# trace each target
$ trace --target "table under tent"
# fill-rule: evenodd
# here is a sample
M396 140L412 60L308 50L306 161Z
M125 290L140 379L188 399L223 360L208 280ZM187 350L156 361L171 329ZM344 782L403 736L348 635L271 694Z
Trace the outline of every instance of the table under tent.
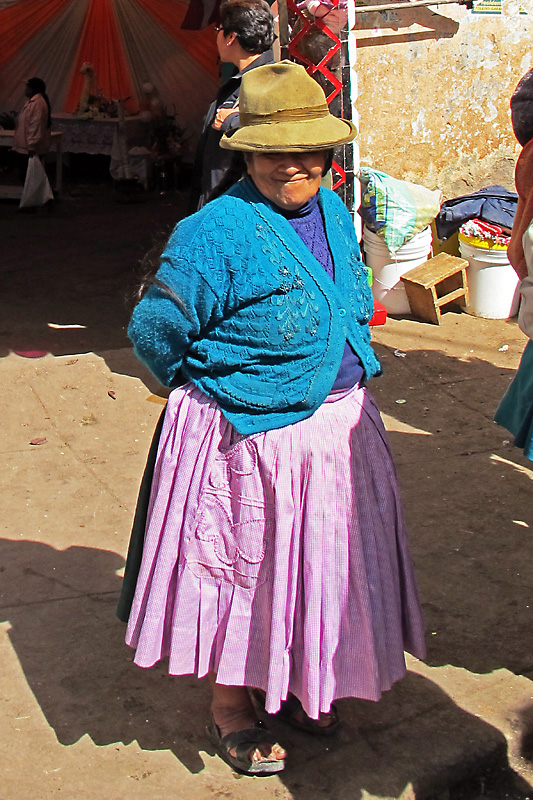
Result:
M0 123L9 128L9 120L24 102L25 80L35 75L45 80L53 114L53 130L62 132L62 152L113 155L113 146L117 144L116 132L121 128L142 137L142 125L148 126L156 118L174 121L185 139L193 148L205 112L217 90L219 79L214 25L210 25L201 30L191 30L183 26L205 24L210 19L196 20L192 14L199 6L186 0L0 0L0 30L2 34L2 49L0 57ZM126 125L120 126L120 106L119 101L123 103Z

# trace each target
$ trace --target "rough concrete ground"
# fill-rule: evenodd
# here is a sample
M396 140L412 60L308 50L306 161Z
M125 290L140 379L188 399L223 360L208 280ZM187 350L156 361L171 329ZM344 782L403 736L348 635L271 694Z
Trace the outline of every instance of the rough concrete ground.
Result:
M165 395L134 358L125 334L137 262L150 245L155 231L167 229L180 213L183 195L148 195L145 203L121 204L106 185L88 185L65 197L50 214L18 215L11 203L0 204L1 241L0 394L3 511L0 538L0 800L161 798L255 800L357 800L361 798L492 797L525 797L532 789L533 717L532 565L533 561L533 466L509 441L509 434L492 422L492 414L517 365L525 340L514 321L490 321L447 312L440 327L403 318L374 329L374 343L384 365L384 375L371 384L388 426L402 484L427 624L428 656L424 663L409 659L409 674L376 704L351 699L338 702L345 724L337 741L319 741L272 723L291 756L289 768L278 777L265 779L236 776L213 752L204 734L208 705L208 687L190 677L168 677L164 664L146 672L135 667L114 611L140 476Z

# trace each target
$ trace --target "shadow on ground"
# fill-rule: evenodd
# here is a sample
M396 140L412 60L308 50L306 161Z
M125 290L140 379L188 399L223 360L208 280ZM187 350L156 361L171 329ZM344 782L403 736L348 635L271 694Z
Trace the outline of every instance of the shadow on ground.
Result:
M167 236L183 213L186 192L145 193L143 203L124 203L109 184L87 185L76 197L67 195L56 204L51 213L40 208L35 214L19 215L13 202L0 202L0 223L3 255L0 270L3 298L3 311L0 326L0 358L14 351L25 355L42 352L63 355L92 352L102 356L110 368L128 374L129 364L135 371L135 358L128 359L130 349L126 331L140 277L140 261L152 247Z
M205 767L199 751L213 753L205 737L209 691L205 682L186 677L168 677L164 663L145 671L132 664L132 653L123 642L124 626L113 617L120 579L116 574L124 562L117 554L85 547L71 547L61 552L39 542L0 540L2 583L0 619L9 622L9 636L33 695L61 744L70 746L86 734L99 746L137 741L144 750L170 750L194 774ZM282 779L296 800L309 797L310 786L320 797L362 797L364 791L376 796L397 796L412 782L419 797L436 787L449 785L450 774L441 774L444 751L458 781L483 767L471 742L482 741L486 768L505 760L504 736L483 722L459 709L434 683L412 673L385 695L380 703L349 700L339 701L345 725L338 739L320 741L273 724L276 733L291 752L291 771ZM424 752L424 767L419 763Z
M533 466L513 444L511 434L493 422L493 414L514 372L473 357L463 361L436 350L410 350L404 358L396 358L389 348L377 347L385 375L371 384L381 410L411 429L409 433L391 431L390 438L402 486L427 626L428 664L435 665L450 664L483 674L501 668L533 677L533 614L531 568L533 560L533 509L532 494Z

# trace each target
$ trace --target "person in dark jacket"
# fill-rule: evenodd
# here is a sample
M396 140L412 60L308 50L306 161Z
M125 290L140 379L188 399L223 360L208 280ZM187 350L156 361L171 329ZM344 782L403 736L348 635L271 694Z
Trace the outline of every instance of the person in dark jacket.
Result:
M272 46L274 35L274 20L268 3L264 0L226 0L221 7L217 38L217 47L222 64L233 64L239 71L222 85L207 112L196 152L189 205L189 214L199 210L210 198L210 194L219 184L229 169L231 154L219 147L221 136L237 129L240 123L238 101L242 76L250 70L273 62Z

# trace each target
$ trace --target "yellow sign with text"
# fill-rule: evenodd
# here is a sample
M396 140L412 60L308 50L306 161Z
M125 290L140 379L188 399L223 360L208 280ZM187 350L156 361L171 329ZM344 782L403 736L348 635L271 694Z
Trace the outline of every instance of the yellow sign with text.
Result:
M480 2L475 3L471 13L475 14L502 14L502 0L480 0ZM520 8L520 14L527 14L527 12L522 8Z

